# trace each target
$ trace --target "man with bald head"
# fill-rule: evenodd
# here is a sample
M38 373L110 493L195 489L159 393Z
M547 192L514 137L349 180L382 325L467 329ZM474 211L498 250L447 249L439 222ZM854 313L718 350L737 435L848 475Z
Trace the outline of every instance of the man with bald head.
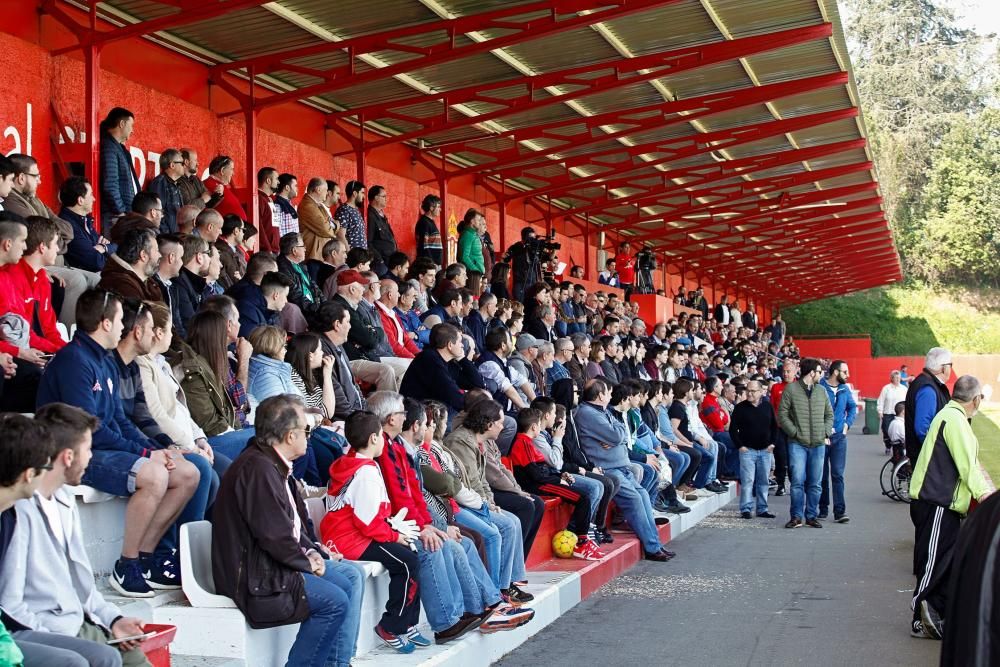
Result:
M740 509L742 518L750 520L754 499L756 499L756 514L758 518L774 518L775 514L769 513L767 502L769 476L777 430L775 414L769 402L762 400L764 392L760 380L750 380L747 384L748 399L737 404L732 413L729 432L734 445L739 448L740 472Z
M222 231L223 219L221 213L214 209L204 209L198 215L195 222L195 227L194 234L201 237L210 245L214 245Z
M381 323L389 343L395 356L405 359L413 359L420 350L407 333L395 310L399 302L399 286L397 282L390 278L380 280L380 297L374 304L381 319Z

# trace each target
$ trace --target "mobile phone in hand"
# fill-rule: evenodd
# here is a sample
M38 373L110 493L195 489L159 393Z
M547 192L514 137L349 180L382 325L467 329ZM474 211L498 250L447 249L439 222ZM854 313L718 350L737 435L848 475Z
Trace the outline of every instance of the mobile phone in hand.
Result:
M135 641L143 641L152 637L157 633L153 632L148 632L142 634L129 636L121 638L111 639L106 642L109 645L115 645L126 642Z

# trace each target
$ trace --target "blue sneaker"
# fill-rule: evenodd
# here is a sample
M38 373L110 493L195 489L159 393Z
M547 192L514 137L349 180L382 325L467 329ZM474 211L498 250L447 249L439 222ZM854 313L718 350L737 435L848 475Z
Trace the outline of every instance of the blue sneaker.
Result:
M112 572L109 576L109 585L123 596L135 598L149 598L155 595L143 575L143 571L139 560L130 560L126 561L119 559L115 564Z
M140 558L142 574L150 588L160 590L176 590L181 588L181 578L179 564L175 553L168 554L153 554L149 556Z
M374 629L377 636L383 643L400 653L409 654L415 650L415 646L404 636L396 635L386 630L379 624Z
M416 626L412 626L407 632L406 637L410 643L417 647L429 647L433 643L429 639L422 635Z

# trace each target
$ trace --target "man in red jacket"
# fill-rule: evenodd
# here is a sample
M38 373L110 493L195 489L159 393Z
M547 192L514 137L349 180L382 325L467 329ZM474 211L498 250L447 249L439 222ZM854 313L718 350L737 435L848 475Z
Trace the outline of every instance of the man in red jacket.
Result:
M395 311L399 301L399 284L394 280L386 278L380 281L381 289L380 298L374 303L381 319L382 326L394 355L406 359L412 359L421 351L411 339Z
M789 472L788 467L788 453L787 436L779 426L776 432L774 453L775 475L777 485L776 496L785 496L785 482ZM786 387L797 379L798 361L790 358L785 358L782 367L782 381L772 385L770 393L770 401L774 410L776 418L783 393Z
M49 219L38 217L30 217L28 224L26 251L18 263L4 266L0 273L0 315L14 314L24 318L28 328L28 347L43 354L54 354L66 344L56 326L56 315L52 305L51 285L48 275L43 267L54 263L59 250L59 234L57 225Z

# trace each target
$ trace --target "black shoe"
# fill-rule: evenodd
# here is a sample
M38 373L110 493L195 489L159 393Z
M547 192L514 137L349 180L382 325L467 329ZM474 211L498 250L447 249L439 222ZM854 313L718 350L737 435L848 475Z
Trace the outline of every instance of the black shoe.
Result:
M771 487L777 487L778 485L777 480L774 478L770 478L768 482L768 486Z
M647 560L659 562L667 562L672 558L661 551L663 550L653 553L648 552L644 552L644 559Z
M676 555L676 553L665 548L661 548L660 552L667 556L669 558L674 558Z
M772 519L777 517L773 514L765 511L766 512L761 512L756 515L759 518Z
M944 630L944 621L935 609L926 600L922 600L919 605L920 615L924 631L930 638L939 640L942 639Z
M675 514L682 514L690 512L691 508L683 504L678 501L674 501L668 505L667 512Z
M821 522L815 518L809 519L804 523L808 526L815 528L822 528L823 526Z
M729 482L721 480L722 479L717 479L712 481L717 485L725 489L728 489L730 485Z
M750 519L753 517L752 516L751 512L747 511L743 512L741 512L741 518L744 519Z
M614 539L610 532L603 528L599 528L595 530L595 537L597 542L601 544L609 544L614 542Z
M828 514L826 513L820 513L817 518L820 520L827 520L828 518Z
M843 515L835 515L834 521L837 523L847 523L851 520L850 519L846 514L841 514Z
M520 589L516 584L512 583L508 589L508 599L512 604L519 605L530 603L534 600L534 596L531 594Z
M459 638L478 628L481 623L479 615L475 615L467 618L462 618L452 626L440 632L434 633L435 643L439 645L444 644Z
M719 494L726 493L728 488L722 486L716 482L709 482L704 488L709 491Z
M668 503L664 501L662 497L657 499L652 505L653 509L659 512L668 512L670 507Z
M779 486L777 490L774 495L777 496L783 496L786 494L785 490L783 486Z
M802 526L804 522L801 518L796 517L789 520L785 525L785 529L792 529L797 528Z

